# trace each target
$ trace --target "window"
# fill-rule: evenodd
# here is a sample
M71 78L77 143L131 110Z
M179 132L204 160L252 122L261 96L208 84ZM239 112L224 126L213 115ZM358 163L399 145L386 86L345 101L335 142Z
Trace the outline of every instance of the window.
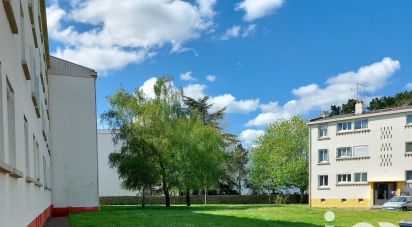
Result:
M30 176L30 162L29 147L28 124L26 117L24 115L24 132L25 150L25 154L26 172L26 176Z
M337 177L337 183L347 183L351 182L351 174L338 174Z
M47 165L45 157L43 155L43 183L46 187L47 185Z
M367 173L356 173L354 174L355 180L355 182L367 182Z
M15 124L15 102L14 91L8 79L6 77L7 85L7 92L6 90L7 96L7 112L8 132L8 140L9 160L9 164L14 167L16 167L16 145Z
M406 145L406 152L411 152L412 154L412 142L407 142Z
M341 131L347 131L352 129L352 123L350 122L341 122L343 123L338 123L338 132Z
M352 148L350 147L340 147L342 148L337 148L337 158L353 157L352 156Z
M412 115L408 115L407 118L407 125L412 125Z
M319 178L319 187L327 187L328 185L328 176L326 175L320 175Z
M34 155L33 153L34 165L34 173L35 181L40 181L40 167L39 149L39 145L36 140L35 136L33 134L33 149Z
M353 157L354 156L355 157L364 157L368 156L368 146L358 146L354 147Z
M328 163L329 161L328 150L324 149L320 149L319 152L319 157L318 162L321 163Z
M367 129L368 127L368 119L362 119L364 120L359 120L355 121L355 129Z
M319 138L326 137L327 137L327 135L328 125L326 124L321 124L318 129L319 131Z
M406 180L408 181L412 181L412 171L406 171Z

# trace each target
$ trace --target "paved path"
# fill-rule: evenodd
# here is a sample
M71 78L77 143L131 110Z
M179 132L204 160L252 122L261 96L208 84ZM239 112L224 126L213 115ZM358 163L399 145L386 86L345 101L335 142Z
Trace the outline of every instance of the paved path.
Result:
M45 223L44 227L69 227L68 217L52 217Z

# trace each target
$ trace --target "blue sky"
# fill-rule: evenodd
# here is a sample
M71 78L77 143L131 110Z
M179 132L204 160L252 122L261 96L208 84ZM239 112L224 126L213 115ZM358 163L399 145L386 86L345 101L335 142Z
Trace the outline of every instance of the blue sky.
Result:
M282 118L299 115L307 119L316 116L332 104L340 104L349 98L356 98L356 82L367 84L365 101L377 96L389 95L412 88L412 13L412 1L404 0L393 1L373 0L324 1L278 0L238 0L234 1L214 0L185 1L181 0L124 0L120 1L104 0L79 0L73 1L49 0L47 4L50 44L50 52L54 55L98 70L97 89L97 110L99 115L108 107L104 97L113 93L121 85L128 90L143 86L148 93L155 76L168 75L174 77L174 86L184 88L188 95L195 97L209 95L216 108L227 106L226 125L229 132L241 135L241 139L247 144L260 134L267 124Z

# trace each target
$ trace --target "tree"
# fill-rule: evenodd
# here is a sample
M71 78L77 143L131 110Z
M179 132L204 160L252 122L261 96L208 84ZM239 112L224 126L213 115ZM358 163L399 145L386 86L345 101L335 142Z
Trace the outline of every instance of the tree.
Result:
M177 184L176 167L176 149L173 149L172 137L176 130L176 123L180 118L184 118L187 115L181 105L182 95L182 91L173 88L170 78L166 77L162 77L156 83L154 87L155 95L153 99L147 97L141 90L137 89L134 93L130 94L121 88L112 96L108 96L109 110L102 115L102 118L116 134L115 142L120 142L121 147L121 151L131 150L134 154L145 154L137 156L146 160L150 160L149 164L156 164L150 170L155 169L159 174L160 179L154 175L148 174L132 175L137 171L144 171L139 169L147 167L137 162L135 157L133 164L124 164L131 161L131 157L128 157L126 151L117 155L112 155L113 166L118 168L123 167L128 168L124 172L123 178L130 181L130 184L140 186L140 181L151 182L160 180L165 197L165 203L168 208L170 205L170 188Z
M238 188L238 193L241 194L242 190L242 184L243 180L247 177L247 170L246 166L249 160L248 157L248 150L243 147L241 143L238 143L235 147L234 151L232 152L233 160L233 172Z
M307 189L308 185L308 129L304 120L296 116L288 120L281 120L268 126L263 135L257 139L256 145L251 152L251 164L250 171L251 183L258 188L274 188L282 186L293 186L300 189L301 197L301 202L303 202L303 192Z
M369 111L376 110L390 108L412 105L412 91L404 91L406 92L401 92L392 97L391 96L385 97L376 98L372 99L368 108Z
M222 122L226 108L223 108L214 112L211 111L212 103L209 103L209 97L206 96L202 98L197 100L190 97L184 96L183 100L188 109L189 112L197 114L200 118L201 122L205 125L211 127L220 133L223 138L225 142L226 146L229 146L237 142L238 142L236 136L225 132L222 125ZM228 181L229 176L228 171L223 171L227 174L222 175L222 179L226 179L220 182L219 186L222 190L225 186L223 181ZM186 189L186 201L188 206L190 206L190 189ZM227 167L228 165L224 166Z

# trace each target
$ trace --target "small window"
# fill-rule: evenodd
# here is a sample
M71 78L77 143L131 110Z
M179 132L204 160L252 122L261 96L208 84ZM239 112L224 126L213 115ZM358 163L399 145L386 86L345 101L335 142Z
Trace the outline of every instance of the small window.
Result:
M356 173L354 174L355 178L355 182L367 182L367 173Z
M366 119L362 119L364 120L359 120L355 121L355 129L367 129L368 127L368 120Z
M320 175L319 178L319 187L327 187L328 185L328 176L326 175Z
M354 150L353 155L355 157L367 157L368 155L368 146L357 146L352 150Z
M327 137L328 125L326 124L321 124L321 126L320 124L318 128L319 134L319 138L326 137Z
M318 162L321 163L328 163L329 161L328 150L326 149L320 149L319 151L319 155Z
M408 115L407 118L407 123L408 125L412 125L412 115Z
M342 123L338 123L338 129L339 133L341 131L347 131L352 129L352 123L350 122L340 122Z
M337 158L353 157L352 156L352 148L350 147L340 147L342 148L337 148Z
M348 199L345 198L341 199L342 204L343 203L346 203L348 201L346 200Z
M411 152L412 154L412 142L407 142L406 145L406 152Z
M412 170L410 171L406 171L406 180L408 181L412 181Z
M326 199L322 198L321 201L321 203L325 203L326 201Z
M360 203L364 203L364 199L360 199L362 198L358 199L359 204Z
M338 174L337 177L337 183L347 183L351 182L351 174Z

